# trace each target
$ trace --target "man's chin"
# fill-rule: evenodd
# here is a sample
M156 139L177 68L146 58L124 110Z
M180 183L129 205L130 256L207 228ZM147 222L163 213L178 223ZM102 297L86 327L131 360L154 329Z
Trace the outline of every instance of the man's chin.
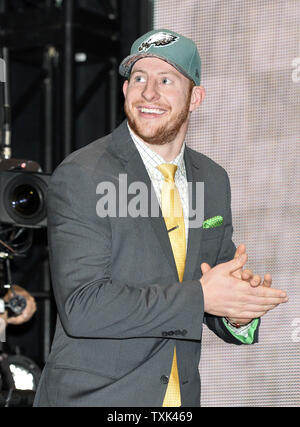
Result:
M165 143L163 139L162 139L164 131L160 129L155 129L147 128L145 125L143 126L138 125L135 121L130 120L130 118L128 118L128 122L130 127L135 134L141 139L145 142L152 145L164 145ZM147 129L147 132L145 132L145 129Z
M136 135L146 143L150 145L164 145L168 143L169 141L167 140L165 131L149 133L145 134L145 132L138 130L140 129L133 128L132 129Z
M159 146L165 145L171 142L175 139L183 125L186 121L188 117L188 112L185 112L174 121L173 126L169 126L165 123L159 127L159 125L155 126L149 122L146 124L142 124L137 121L139 120L132 120L131 114L127 114L128 123L133 132L146 143L150 145L154 145Z

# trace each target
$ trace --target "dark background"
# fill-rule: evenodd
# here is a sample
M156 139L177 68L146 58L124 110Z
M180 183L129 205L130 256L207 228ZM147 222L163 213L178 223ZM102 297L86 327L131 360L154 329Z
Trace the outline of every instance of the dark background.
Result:
M8 71L12 119L12 157L37 161L45 172L51 173L69 152L77 149L110 132L124 117L122 87L123 80L116 71L121 60L129 54L131 44L139 36L152 28L152 0L66 0L62 1L42 0L11 0L4 2L0 0L1 11L0 20L0 48L8 47L9 57ZM47 229L34 230L33 245L24 259L14 260L12 264L13 282L25 288L37 298L37 312L31 321L21 326L8 326L6 348L12 353L19 349L22 354L32 359L42 368L48 354L54 332L56 315L55 304L51 294L51 281L49 273L47 246ZM66 38L66 24L59 21L55 14L61 14L63 22L66 2L74 2L75 11L81 9L81 25L76 25L76 17L71 24L74 37L71 42L75 53L86 53L88 59L84 62L73 61L71 70L65 67L64 57L69 47ZM74 79L71 94L65 91L69 71ZM53 52L51 68L47 68L48 53ZM85 24L82 9L90 12L89 18ZM47 16L53 14L54 18L49 18L49 30ZM82 96L88 87L84 103ZM115 86L111 92L111 81ZM66 125L68 113L70 120ZM85 30L88 34L85 41Z

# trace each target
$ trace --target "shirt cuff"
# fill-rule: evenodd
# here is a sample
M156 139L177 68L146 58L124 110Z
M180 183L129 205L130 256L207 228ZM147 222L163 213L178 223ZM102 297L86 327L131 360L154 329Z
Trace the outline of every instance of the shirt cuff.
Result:
M244 344L252 344L254 340L255 331L256 331L259 321L259 319L255 319L250 323L246 325L239 328L237 328L229 324L225 318L223 318L223 322L226 327L233 336L238 340Z

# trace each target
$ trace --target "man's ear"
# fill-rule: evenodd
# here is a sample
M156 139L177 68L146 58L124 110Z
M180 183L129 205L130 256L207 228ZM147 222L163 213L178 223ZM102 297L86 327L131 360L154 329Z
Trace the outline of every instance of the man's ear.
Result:
M196 110L203 101L205 98L206 92L203 86L194 86L192 90L191 100L190 105L190 112Z
M126 80L123 85L123 93L125 98L127 90L128 86L128 82L129 84L128 80Z

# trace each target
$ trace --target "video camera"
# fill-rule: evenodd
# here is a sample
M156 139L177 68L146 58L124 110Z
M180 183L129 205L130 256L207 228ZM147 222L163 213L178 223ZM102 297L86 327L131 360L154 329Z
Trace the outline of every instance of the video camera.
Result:
M6 62L0 57L0 82L4 83L0 88L0 297L10 289L13 297L4 305L10 316L18 316L23 312L26 306L25 298L16 294L12 285L10 262L14 257L23 256L30 247L32 242L32 229L46 227L47 223L46 216L46 193L50 175L43 173L37 162L21 159L11 159L10 128L10 112L9 89L5 86L6 78Z
M7 78L6 61L0 57L0 83L2 81L0 93L0 223L11 224L22 227L42 227L46 226L46 194L47 186L50 176L49 174L43 174L40 167L36 162L20 159L15 159L11 158L11 143L10 114L9 85L5 85Z

